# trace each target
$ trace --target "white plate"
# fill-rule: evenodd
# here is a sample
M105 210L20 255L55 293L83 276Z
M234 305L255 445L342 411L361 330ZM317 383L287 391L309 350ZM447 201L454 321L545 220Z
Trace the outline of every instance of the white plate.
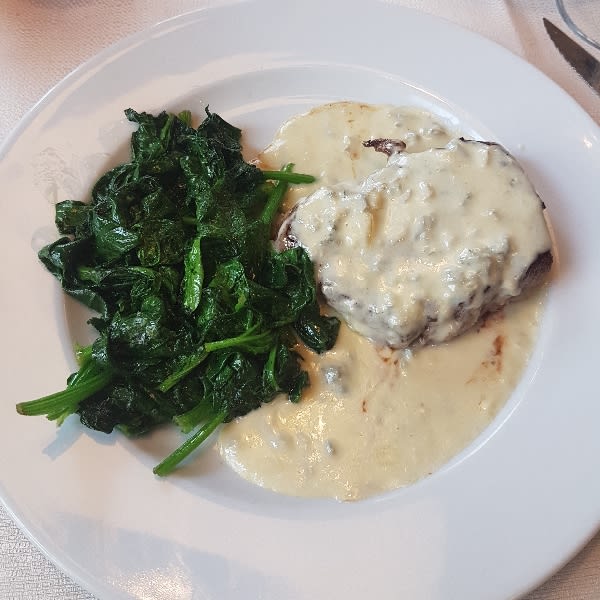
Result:
M507 599L536 586L579 548L600 525L600 407L595 365L600 328L596 314L599 294L600 146L596 124L563 92L529 65L488 41L437 19L376 0L308 0L297 3L268 0L261 2L229 2L173 20L117 45L82 67L44 98L3 147L0 167L2 286L1 291L3 390L0 417L1 494L6 505L24 529L52 559L101 599L295 599ZM286 498L246 484L221 464L212 450L175 476L158 481L150 468L175 445L176 432L160 433L138 443L88 432L73 417L58 431L46 419L18 417L13 404L61 388L73 364L71 344L82 332L75 307L66 303L55 282L38 263L34 250L53 237L53 201L83 195L100 172L125 155L130 129L121 114L127 106L149 111L189 107L199 114L205 104L245 129L251 147L262 148L285 118L316 103L337 99L423 105L456 119L471 133L504 143L526 167L549 208L557 235L561 260L533 360L515 394L490 428L448 467L412 487L356 504Z

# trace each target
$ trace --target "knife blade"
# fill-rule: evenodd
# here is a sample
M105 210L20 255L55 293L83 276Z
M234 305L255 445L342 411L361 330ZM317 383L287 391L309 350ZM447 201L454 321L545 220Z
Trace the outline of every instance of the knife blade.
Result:
M600 62L586 50L547 19L543 17L543 22L548 35L556 47L565 59L596 93L600 94Z

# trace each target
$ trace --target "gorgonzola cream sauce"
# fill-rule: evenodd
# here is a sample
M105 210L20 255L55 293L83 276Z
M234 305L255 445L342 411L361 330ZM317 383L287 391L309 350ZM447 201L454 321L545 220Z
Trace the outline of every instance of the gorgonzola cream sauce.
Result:
M484 324L449 342L413 350L393 350L383 345L378 345L343 324L334 350L319 356L305 349L301 351L311 382L298 405L281 397L222 428L218 442L222 456L241 476L257 484L285 494L355 500L410 484L438 469L470 443L493 419L519 380L534 343L545 291L538 290L486 320ZM402 139L411 153L443 146L458 135L430 114L417 109L338 102L315 109L286 123L260 159L264 167L274 169L293 161L297 171L317 174L320 186L362 179L386 165L387 156L362 146L362 141L374 138ZM312 186L296 186L286 197L287 211L316 188Z

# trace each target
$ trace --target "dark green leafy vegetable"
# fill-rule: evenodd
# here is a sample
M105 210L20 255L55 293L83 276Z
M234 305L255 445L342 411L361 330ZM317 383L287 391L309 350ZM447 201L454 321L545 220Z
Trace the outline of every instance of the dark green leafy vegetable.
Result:
M128 109L125 114L137 127L131 139L131 161L107 172L94 185L89 204L71 199L57 204L55 219L61 238L39 251L40 260L59 281L66 292L98 313L91 321L100 334L91 346L78 349L79 370L68 378L66 390L16 406L23 415L44 415L60 424L69 414L78 413L83 425L108 433L116 427L129 435L138 435L171 420L191 437L154 469L157 475L167 475L221 424L246 413L282 392L296 403L309 380L294 349L299 339L312 350L321 353L334 345L339 326L338 320L321 315L317 302L313 265L303 248L293 248L277 254L270 243L270 229L289 183L313 182L312 176L294 173L290 164L280 171L262 171L242 158L241 131L207 109L204 121L195 130L189 110L176 115L164 112L156 116Z

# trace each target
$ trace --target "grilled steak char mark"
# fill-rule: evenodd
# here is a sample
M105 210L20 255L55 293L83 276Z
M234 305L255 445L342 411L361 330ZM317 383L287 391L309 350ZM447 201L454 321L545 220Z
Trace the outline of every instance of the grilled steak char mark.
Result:
M406 148L406 144L404 141L385 138L378 138L374 139L363 141L363 147L372 148L387 155L388 157L398 152L404 151Z

